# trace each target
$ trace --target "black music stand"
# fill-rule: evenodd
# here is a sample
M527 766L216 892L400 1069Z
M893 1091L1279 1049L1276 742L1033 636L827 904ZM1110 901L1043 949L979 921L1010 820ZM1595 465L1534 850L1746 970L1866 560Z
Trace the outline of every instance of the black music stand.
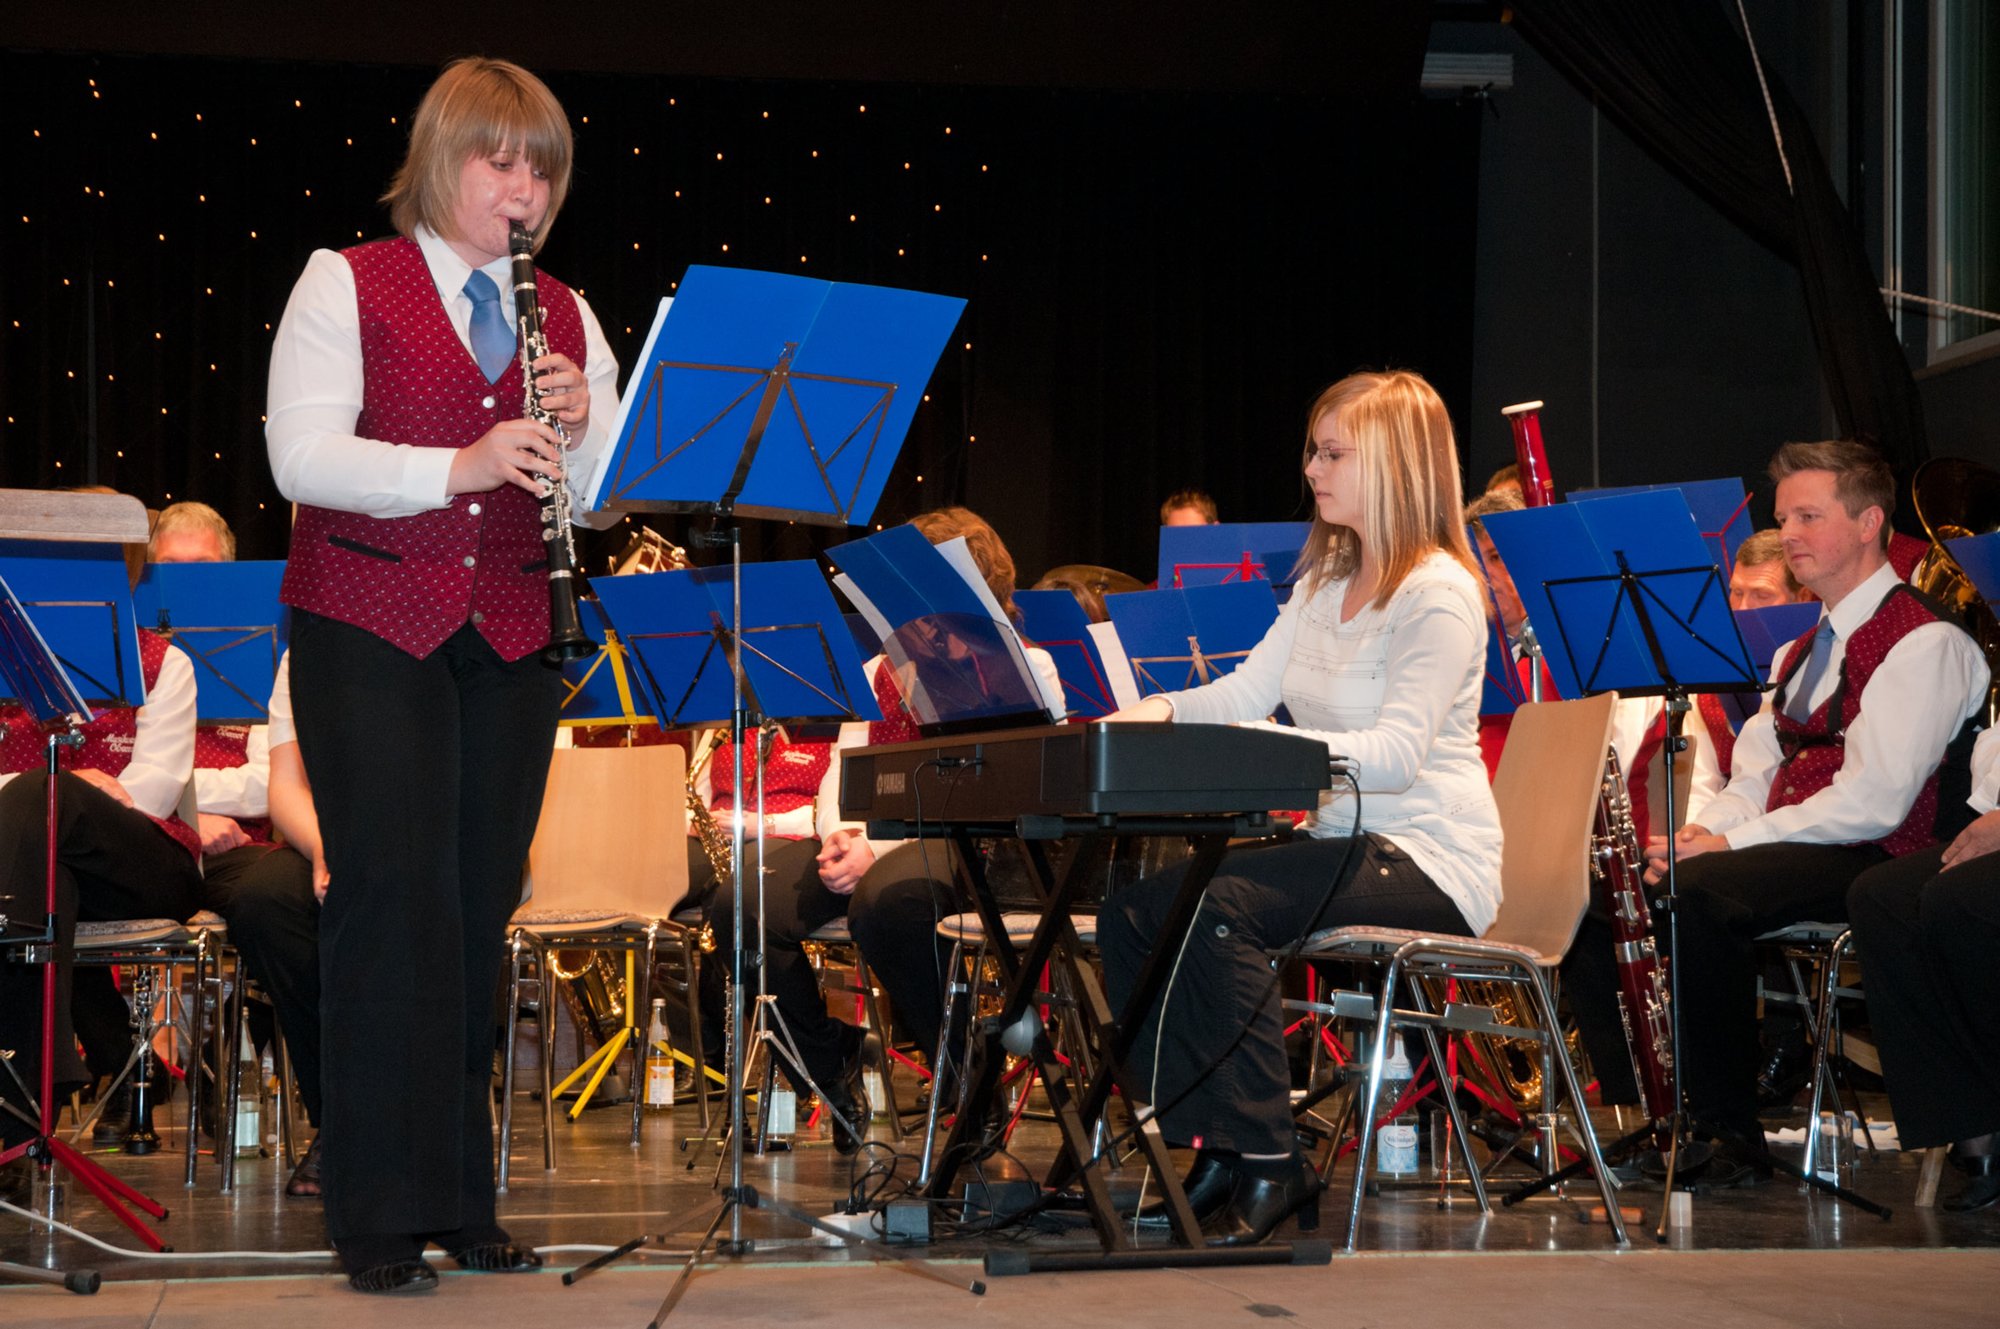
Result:
M158 1220L167 1217L167 1208L105 1171L61 1139L55 1132L54 1066L55 1018L61 955L72 943L61 935L57 905L59 794L62 748L82 746L81 726L91 719L90 708L4 581L0 581L0 683L44 731L47 779L45 912L39 926L29 931L0 916L0 946L20 947L24 962L42 965L39 1079L32 1096L38 1111L35 1136L0 1153L0 1168L25 1157L36 1163L39 1190L47 1192L57 1165L100 1200L110 1212L154 1251L168 1249L160 1237L127 1204ZM64 1276L63 1284L78 1293L95 1292L98 1276L87 1270ZM25 1090L9 1061L6 1066L16 1085Z
M867 522L900 448L920 392L964 303L916 293L818 282L775 274L692 267L669 316L664 302L634 374L646 387L626 394L612 451L587 491L596 507L709 515L714 525L689 543L728 550L731 612L725 628L712 621L700 626L730 670L730 729L735 746L733 859L734 897L729 1076L729 1183L718 1198L676 1218L675 1227L714 1207L706 1230L651 1323L655 1327L670 1314L712 1244L720 1255L742 1255L753 1249L742 1233L742 1210L763 1207L851 1243L862 1239L762 1196L744 1182L743 1057L745 970L753 965L744 943L743 758L746 740L763 727L746 684L740 515L753 515L835 526ZM567 1285L659 1237L642 1235L562 1276ZM757 465L768 433L811 467ZM823 449L814 430L821 417L835 419L840 443ZM905 1266L954 1286L961 1285L884 1247ZM679 708L656 695L663 726ZM820 641L852 644L844 624ZM643 648L628 627L623 635L643 662ZM715 1241L726 1220L730 1235ZM712 409L696 405L706 392Z
M1671 997L1672 1096L1661 1215L1655 1230L1656 1241L1665 1242L1671 1199L1685 1154L1694 1150L1680 1071L1681 1016L1674 789L1676 754L1686 749L1682 726L1696 692L1758 692L1765 688L1731 615L1719 569L1713 564L1634 571L1623 548L1612 550L1616 571L1545 581L1555 634L1586 695L1615 689L1622 696L1662 696L1666 709L1667 731L1664 743L1667 865L1657 906L1667 916L1667 957ZM1772 1168L1887 1220L1890 1211L1855 1192L1807 1172L1765 1151ZM1580 1174L1589 1160L1580 1160L1524 1185L1502 1199L1509 1206ZM1650 1122L1601 1151L1607 1158L1628 1156L1659 1129ZM1602 612L1602 591L1614 587L1608 614ZM1630 649L1635 632L1644 654L1635 659Z

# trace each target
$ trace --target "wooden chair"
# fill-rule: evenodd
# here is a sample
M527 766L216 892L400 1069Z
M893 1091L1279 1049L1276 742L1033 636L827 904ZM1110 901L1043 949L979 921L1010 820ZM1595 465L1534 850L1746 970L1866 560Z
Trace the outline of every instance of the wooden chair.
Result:
M670 918L687 890L685 752L675 745L625 748L573 748L556 750L527 868L524 902L510 923L508 1017L497 1183L505 1191L509 1177L514 1071L512 1052L525 964L533 963L540 980L541 1086L545 1169L555 1168L553 1063L555 1006L550 957L559 949L612 950L637 958L636 980L625 993L625 1026L577 1070L591 1075L587 1096L628 1044L633 1044L631 1144L640 1144L644 1086L652 1052L644 1030L654 961L662 939L687 948L697 942Z
M1319 1013L1373 1021L1367 1072L1353 1118L1358 1141L1345 1247L1355 1249L1389 1037L1393 1030L1416 1030L1425 1041L1482 1213L1489 1212L1481 1174L1470 1153L1438 1033L1464 1032L1535 1041L1542 1057L1543 1099L1539 1122L1545 1168L1555 1168L1559 1091L1570 1103L1577 1134L1591 1162L1617 1244L1627 1241L1610 1175L1601 1155L1577 1076L1563 1043L1551 978L1572 941L1589 899L1591 842L1617 696L1609 693L1584 700L1523 705L1514 719L1493 788L1505 838L1501 874L1504 899L1494 923L1479 940L1363 926L1327 930L1309 938L1299 954L1305 959L1359 961L1380 969L1379 996L1336 992L1330 1002L1309 1004ZM1449 980L1514 986L1523 996L1529 1025L1501 1024L1490 1006L1451 1002L1436 1010L1425 988ZM1412 1002L1410 1010L1393 1005L1400 980Z

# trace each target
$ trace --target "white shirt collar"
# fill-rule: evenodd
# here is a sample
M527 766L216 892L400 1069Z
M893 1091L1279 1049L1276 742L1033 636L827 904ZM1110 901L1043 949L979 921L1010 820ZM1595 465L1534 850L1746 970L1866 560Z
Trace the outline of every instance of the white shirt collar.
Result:
M1822 612L1822 621L1830 621L1837 640L1844 642L1852 632L1868 621L1889 591L1900 579L1893 566L1886 561L1876 572L1859 584L1833 608Z
M469 314L470 300L462 293L465 283L473 269L442 237L425 225L416 226L414 238L419 245L442 300L448 304L455 300L463 300ZM511 257L501 257L480 268L494 281L503 301L503 312L511 319L512 300Z

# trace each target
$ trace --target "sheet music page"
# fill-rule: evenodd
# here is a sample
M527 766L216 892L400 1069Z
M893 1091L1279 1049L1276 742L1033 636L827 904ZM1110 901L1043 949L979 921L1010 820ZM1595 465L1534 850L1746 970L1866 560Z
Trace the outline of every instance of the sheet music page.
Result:
M1113 699L1118 708L1123 709L1136 705L1141 700L1131 666L1113 623L1107 622L1089 624L1088 629L1103 661L1107 683L1111 690Z
M600 510L601 492L619 441L623 438L636 403L644 398L643 375L651 363L661 330L674 299L670 295L660 301L652 324L644 341L641 357L633 367L607 444L599 450L591 465L590 474L583 476L572 476L572 494L579 499L582 512L593 513Z
M973 590L995 623L1006 625L1013 633L1017 650L1021 649L1018 632L992 593L970 552L965 537L959 537L934 547ZM1042 672L1027 663L1023 653L1021 661L1027 675L1033 679L1037 694L1041 697L1045 711L1052 717L1061 717L1067 713L1067 706L1061 695L1059 681L1052 692L1049 680L1043 677Z

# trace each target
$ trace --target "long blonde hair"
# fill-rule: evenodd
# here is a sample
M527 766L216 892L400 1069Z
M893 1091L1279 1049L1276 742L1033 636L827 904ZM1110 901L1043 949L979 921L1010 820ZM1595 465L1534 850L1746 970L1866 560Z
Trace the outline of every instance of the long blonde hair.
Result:
M1356 450L1365 534L1326 522L1316 512L1295 572L1308 598L1328 580L1351 575L1360 564L1364 538L1377 576L1373 607L1384 608L1404 578L1433 551L1444 551L1477 576L1462 522L1462 488L1453 430L1441 398L1420 375L1406 371L1354 373L1327 388L1312 405L1306 424L1306 460L1311 460L1314 433L1329 414L1342 441Z

